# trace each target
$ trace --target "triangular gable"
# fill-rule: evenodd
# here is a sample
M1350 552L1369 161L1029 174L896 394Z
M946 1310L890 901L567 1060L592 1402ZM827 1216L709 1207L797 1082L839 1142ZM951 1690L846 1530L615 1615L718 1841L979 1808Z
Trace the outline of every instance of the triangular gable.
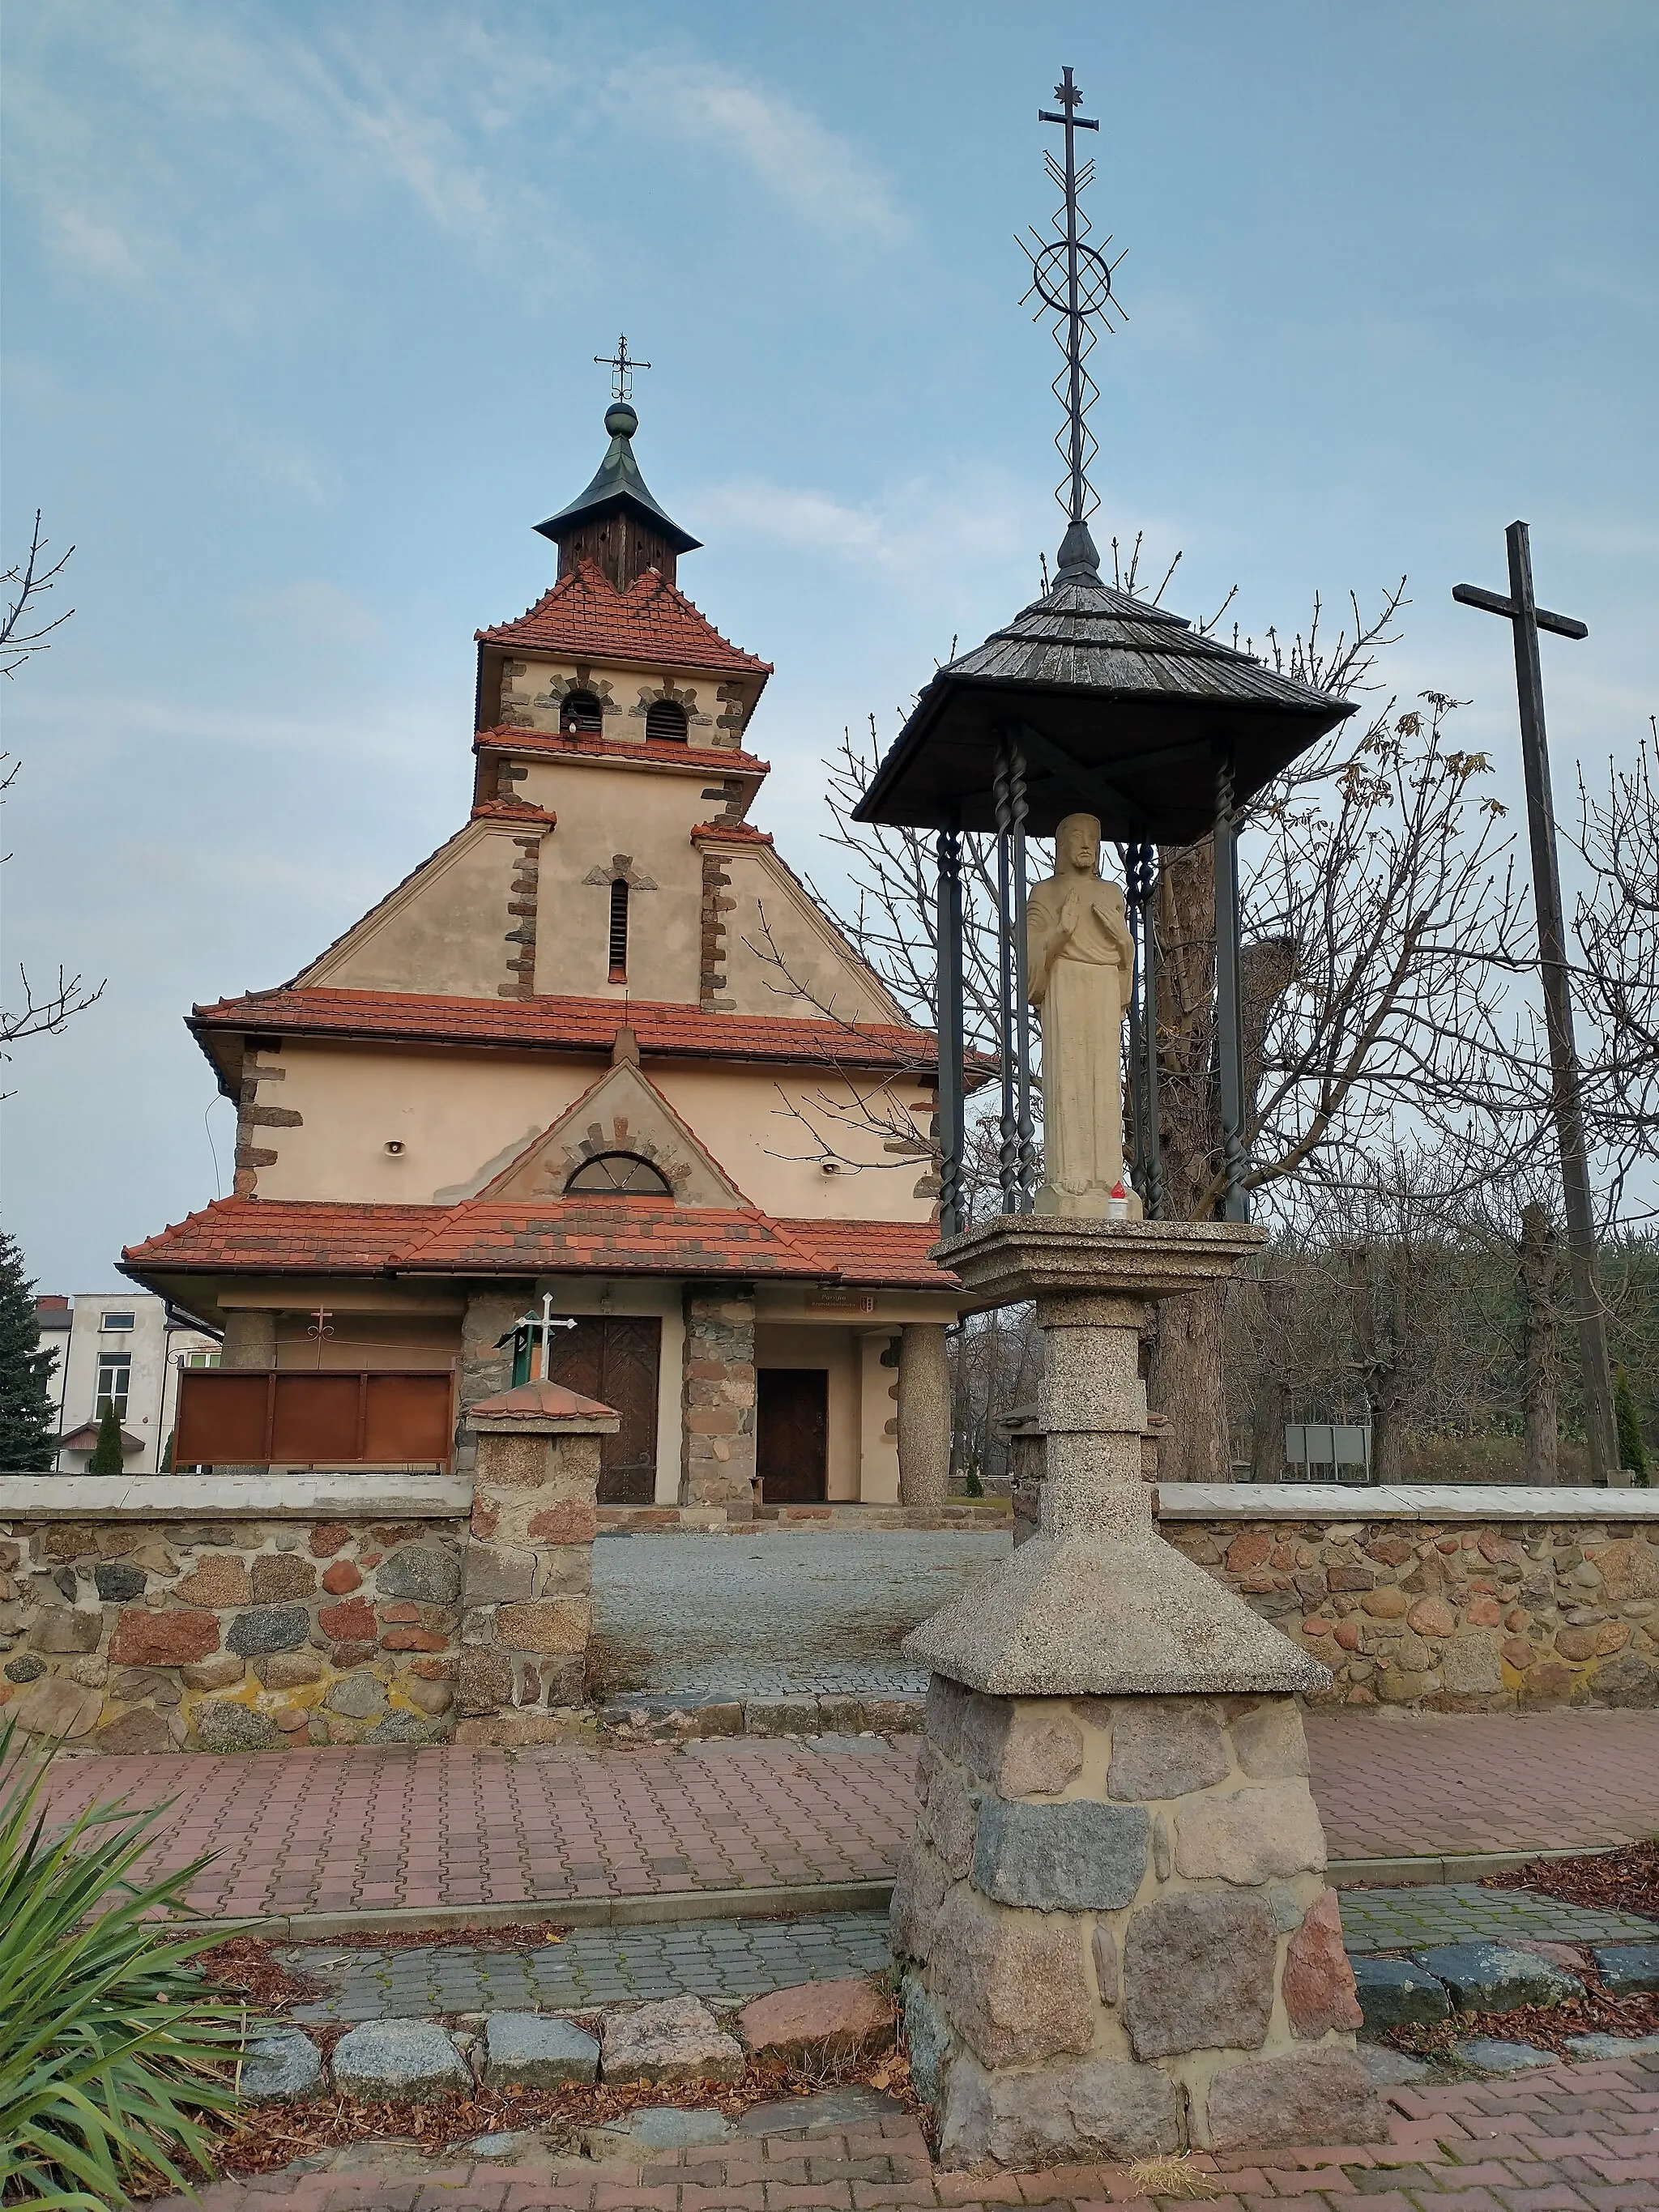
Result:
M635 1154L650 1162L667 1180L678 1206L725 1210L748 1208L750 1204L636 1065L623 1062L611 1067L591 1089L477 1194L480 1199L527 1204L562 1197L571 1176L587 1160L604 1152Z

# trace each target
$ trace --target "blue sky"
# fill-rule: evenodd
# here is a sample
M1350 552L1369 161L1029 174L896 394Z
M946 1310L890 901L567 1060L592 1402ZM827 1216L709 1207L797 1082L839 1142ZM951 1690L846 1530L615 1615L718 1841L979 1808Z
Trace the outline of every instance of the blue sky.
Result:
M46 1288L106 1286L118 1248L210 1199L228 1172L231 1121L179 1019L191 1002L284 979L459 823L468 803L473 628L519 613L551 579L551 550L529 526L580 489L603 451L604 353L623 328L643 356L637 450L653 490L705 543L681 580L725 633L778 664L752 741L775 767L756 812L799 866L822 871L820 757L872 708L884 728L951 643L980 636L1035 592L1038 551L1057 543L1051 341L1026 319L1016 234L1051 211L1036 111L1068 61L1102 122L1091 215L1128 254L1117 279L1130 321L1099 353L1100 538L1145 530L1153 556L1185 554L1170 603L1205 613L1236 583L1247 627L1303 622L1315 592L1369 598L1407 572L1413 600L1389 681L1465 697L1462 739L1513 757L1512 672L1503 626L1449 603L1455 580L1502 584L1504 524L1530 521L1540 597L1590 622L1588 644L1545 643L1557 781L1633 744L1658 700L1653 611L1659 568L1654 163L1659 13L1648 0L1108 0L1038 7L978 0L611 5L206 0L61 0L6 15L4 535L9 558L38 504L73 561L74 623L7 690L8 744L25 764L7 809L6 960L108 975L105 1000L61 1037L22 1047L7 1078L4 1207Z

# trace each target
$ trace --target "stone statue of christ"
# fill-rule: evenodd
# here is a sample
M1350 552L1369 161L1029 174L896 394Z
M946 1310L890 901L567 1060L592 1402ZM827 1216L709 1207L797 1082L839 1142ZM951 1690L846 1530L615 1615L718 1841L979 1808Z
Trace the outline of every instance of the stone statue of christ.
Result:
M1099 876L1100 822L1080 812L1062 819L1055 834L1055 874L1030 890L1027 922L1030 1000L1042 1013L1044 1182L1036 1199L1036 1212L1103 1219L1110 1194L1123 1172L1121 1033L1131 986L1133 951L1122 890Z

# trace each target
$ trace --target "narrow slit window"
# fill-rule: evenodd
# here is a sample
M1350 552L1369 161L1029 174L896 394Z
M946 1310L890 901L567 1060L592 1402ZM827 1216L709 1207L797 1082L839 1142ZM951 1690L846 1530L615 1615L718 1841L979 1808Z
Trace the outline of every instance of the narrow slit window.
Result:
M629 922L629 885L625 879L617 878L611 884L609 928L609 980L613 982L625 981L627 977Z

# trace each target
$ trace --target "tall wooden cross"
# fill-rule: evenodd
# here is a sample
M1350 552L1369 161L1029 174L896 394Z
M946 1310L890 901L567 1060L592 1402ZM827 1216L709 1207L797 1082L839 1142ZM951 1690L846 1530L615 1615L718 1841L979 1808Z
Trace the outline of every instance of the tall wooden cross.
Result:
M1540 970L1552 1072L1552 1105L1558 1133L1592 1480L1620 1486L1631 1479L1620 1471L1603 1307L1597 1270L1579 1070L1577 1057L1546 729L1539 634L1541 629L1582 641L1589 634L1584 623L1538 608L1534 591L1528 525L1516 520L1506 531L1510 580L1509 597L1469 585L1454 586L1454 600L1501 616L1512 626L1539 947Z

